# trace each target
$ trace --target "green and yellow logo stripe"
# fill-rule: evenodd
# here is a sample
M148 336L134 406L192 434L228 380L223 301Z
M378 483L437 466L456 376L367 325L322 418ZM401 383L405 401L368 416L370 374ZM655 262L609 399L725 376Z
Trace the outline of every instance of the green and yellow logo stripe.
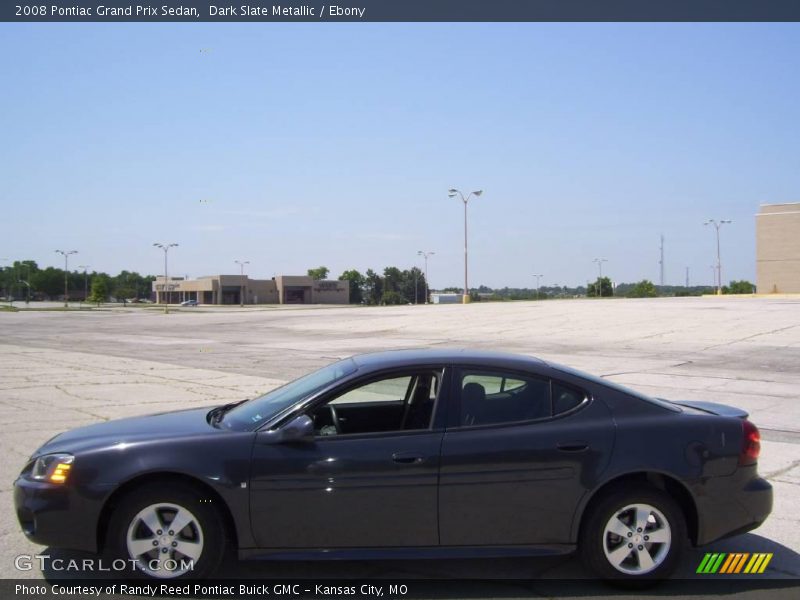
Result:
M773 557L773 553L706 553L696 571L699 574L737 574L741 573L750 574L762 574Z

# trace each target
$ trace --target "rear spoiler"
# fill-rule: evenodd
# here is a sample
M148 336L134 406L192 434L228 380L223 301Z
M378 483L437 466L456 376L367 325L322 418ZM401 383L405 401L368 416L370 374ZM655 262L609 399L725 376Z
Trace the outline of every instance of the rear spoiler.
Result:
M741 409L727 405L718 403L703 401L696 401L670 400L669 402L677 405L695 409L712 414L725 417L732 417L744 419L748 417L748 413Z

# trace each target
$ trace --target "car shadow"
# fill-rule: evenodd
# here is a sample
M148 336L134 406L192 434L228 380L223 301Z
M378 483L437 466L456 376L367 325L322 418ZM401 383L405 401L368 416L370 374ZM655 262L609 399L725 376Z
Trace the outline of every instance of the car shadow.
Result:
M749 533L718 542L699 549L688 548L673 578L647 590L624 590L612 587L595 579L584 568L576 556L422 560L412 559L356 561L352 560L257 560L239 561L232 555L226 558L214 579L226 583L265 580L277 581L298 580L313 582L338 580L413 581L412 592L408 597L459 598L501 598L534 596L557 597L617 596L654 597L694 596L751 593L756 599L768 589L772 598L797 598L800 585L800 553L764 537ZM706 553L771 552L773 557L765 573L758 575L727 575L697 574L696 570ZM99 579L94 571L65 571L47 567L42 570L43 577L50 582ZM72 560L79 564L85 559L97 559L93 554L48 548L44 553L55 559L62 559L62 565ZM106 578L110 573L101 573L99 578Z

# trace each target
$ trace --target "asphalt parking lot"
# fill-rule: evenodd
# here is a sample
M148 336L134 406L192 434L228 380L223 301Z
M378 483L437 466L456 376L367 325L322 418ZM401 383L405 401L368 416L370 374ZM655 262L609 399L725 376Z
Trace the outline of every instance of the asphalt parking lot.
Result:
M764 578L800 579L800 499L800 298L708 297L635 300L584 300L389 307L207 307L174 309L167 316L151 305L76 311L0 312L0 405L3 415L0 470L0 578L42 578L40 570L20 572L14 568L14 556L44 550L27 542L19 529L12 507L12 482L32 450L58 432L97 421L185 407L211 405L252 396L321 365L355 353L406 347L466 346L526 353L579 368L663 398L713 400L747 409L763 434L760 470L775 486L775 511L761 529L688 553L679 575L690 578L705 551L774 552L773 560ZM321 563L227 563L222 577L361 577L460 578L564 580L587 577L577 560L570 557L547 560L522 559ZM528 589L520 595L550 595L543 581L541 589Z

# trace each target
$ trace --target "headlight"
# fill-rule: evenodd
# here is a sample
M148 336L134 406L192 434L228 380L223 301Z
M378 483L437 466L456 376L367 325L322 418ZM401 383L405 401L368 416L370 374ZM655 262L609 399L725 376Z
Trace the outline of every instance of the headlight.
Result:
M55 453L41 456L37 458L31 471L31 478L40 481L47 481L52 483L61 484L66 482L74 460L74 455L63 453Z

